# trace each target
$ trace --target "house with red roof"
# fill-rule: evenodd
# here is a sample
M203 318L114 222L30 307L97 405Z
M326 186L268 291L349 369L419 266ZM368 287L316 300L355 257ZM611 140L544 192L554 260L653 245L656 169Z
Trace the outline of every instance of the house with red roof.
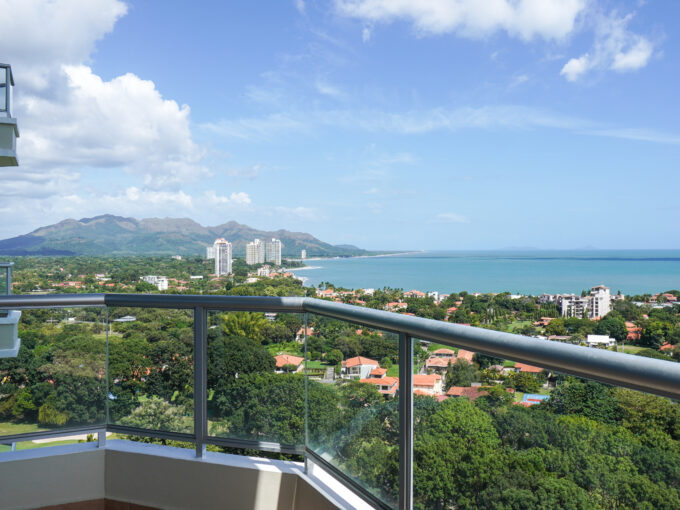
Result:
M632 322L626 321L625 323L628 334L627 335L627 341L636 341L640 339L641 328L637 326Z
M465 397L472 401L476 400L478 398L489 394L487 390L481 386L471 387L452 386L446 391L446 396L451 397Z
M337 297L337 292L333 289L326 289L324 290L316 290L316 293L317 297L324 298L332 298Z
M305 333L308 336L313 336L314 334L314 329L313 327L309 327L305 330L304 326L297 331L296 335L295 340L300 343L304 342L305 337Z
M433 356L443 358L447 358L454 359L456 356L456 351L452 349L445 348L441 348L439 349L438 349L433 352Z
M304 358L296 356L284 354L275 356L276 366L276 371L280 373L286 371L285 369L289 367L295 367L293 372L297 373L303 370L304 366Z
M341 377L349 379L365 379L369 378L372 371L380 367L379 362L362 356L356 356L358 357L349 358L341 362Z
M373 378L381 378L386 376L387 370L388 369L382 368L376 368L371 371L369 375Z
M462 359L469 362L470 363L472 363L474 354L474 352L465 350L463 349L459 349L457 355L456 359Z
M413 387L414 391L420 391L430 395L439 395L443 393L443 379L441 375L437 374L428 374L426 375L418 374L413 376Z
M391 311L396 311L409 308L407 303L397 302L389 302L384 306L384 310Z
M522 363L515 363L515 366L513 368L515 372L530 373L540 373L544 370L542 368Z
M404 297L407 298L422 298L426 297L426 293L416 290L409 290L411 291L404 292Z
M380 393L389 397L394 397L398 391L399 383L399 378L395 377L383 377L381 378L362 378L359 382L367 384L371 384L375 385Z
M662 301L673 303L677 302L678 298L674 295L669 293L664 293L662 294L657 294L653 295L650 299L650 302L655 303L659 300L659 296L662 296Z
M453 362L452 358L435 357L431 357L426 360L425 366L427 373L437 373L441 375L445 374L448 368L449 364Z

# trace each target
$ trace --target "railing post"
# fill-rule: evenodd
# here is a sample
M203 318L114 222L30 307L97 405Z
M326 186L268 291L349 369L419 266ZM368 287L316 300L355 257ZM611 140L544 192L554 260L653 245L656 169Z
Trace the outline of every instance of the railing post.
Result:
M106 444L106 429L103 429L97 432L97 444L98 448L105 448Z
M196 457L205 457L206 449L205 439L207 435L207 312L205 308L201 307L194 307L194 433L196 440Z
M304 445L305 449L304 462L304 473L308 475L308 459L306 451L309 446L308 436L309 438L309 384L308 380L309 376L308 371L308 341L307 337L308 323L308 313L304 313L303 317L304 337L304 361L305 367L304 390L305 408L304 431Z
M413 341L409 335L400 332L399 337L399 459L399 510L411 510L413 506Z

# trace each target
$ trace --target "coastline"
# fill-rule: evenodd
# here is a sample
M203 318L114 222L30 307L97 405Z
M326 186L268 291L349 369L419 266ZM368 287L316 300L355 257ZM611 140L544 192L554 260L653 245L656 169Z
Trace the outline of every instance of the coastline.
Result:
M427 250L414 250L416 251L399 252L393 253L389 253L374 255L359 255L344 257L319 257L307 258L303 260L305 261L335 260L338 259L351 259L372 258L393 257L406 255L427 253ZM303 269L301 268L293 268L296 269Z
M488 293L508 292L518 295L539 295L543 293L578 293L599 283L626 294L656 293L680 288L680 250L626 250L568 251L504 252L418 251L414 250L388 254L306 259L307 265L289 270L297 276L304 277L305 286L315 286L327 280L344 288L397 288L446 293L461 291Z

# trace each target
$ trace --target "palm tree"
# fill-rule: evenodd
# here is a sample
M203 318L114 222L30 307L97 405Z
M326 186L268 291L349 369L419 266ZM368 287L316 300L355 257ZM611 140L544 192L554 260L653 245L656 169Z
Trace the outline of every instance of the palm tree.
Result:
M222 318L222 329L226 336L237 336L260 341L260 330L269 323L263 314L246 312L231 312Z

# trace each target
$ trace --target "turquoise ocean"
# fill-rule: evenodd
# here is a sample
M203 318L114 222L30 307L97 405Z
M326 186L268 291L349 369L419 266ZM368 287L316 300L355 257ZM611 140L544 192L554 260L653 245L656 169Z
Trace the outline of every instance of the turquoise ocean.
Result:
M680 250L589 250L580 251L433 251L385 256L308 260L306 268L291 270L299 277L304 279L306 285L315 286L326 281L347 288L380 288L387 287L425 291L454 292L465 290L472 292L508 292L520 294L563 293L578 293L593 286L602 284L610 287L613 293L620 291L625 294L653 293L680 288Z

